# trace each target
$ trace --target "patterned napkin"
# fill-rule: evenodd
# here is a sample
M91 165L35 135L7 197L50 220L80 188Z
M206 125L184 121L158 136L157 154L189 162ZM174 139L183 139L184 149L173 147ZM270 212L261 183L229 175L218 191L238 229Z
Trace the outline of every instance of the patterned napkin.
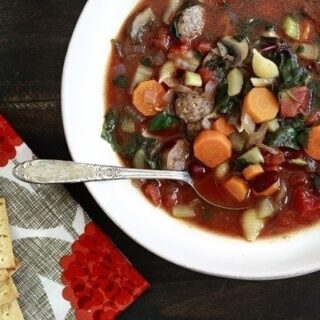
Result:
M61 185L30 185L16 179L12 174L12 170L15 164L35 158L28 146L20 139L4 118L0 114L0 197L6 198L15 254L23 261L23 266L14 277L15 282L20 293L19 303L26 320L62 320L66 319L91 320L112 320L127 307L149 287L148 283L134 268L101 230L94 224L83 210L66 191Z

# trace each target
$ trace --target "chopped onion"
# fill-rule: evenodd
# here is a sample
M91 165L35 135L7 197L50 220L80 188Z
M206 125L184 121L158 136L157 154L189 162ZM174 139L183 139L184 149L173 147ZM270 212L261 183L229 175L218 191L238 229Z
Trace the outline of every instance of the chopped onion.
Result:
M276 149L266 145L262 143L260 143L256 145L259 147L259 148L268 152L275 155L279 153L279 150Z
M234 112L229 116L228 123L229 124L235 126L237 125L239 118L240 114L238 112Z
M145 45L134 45L133 48L133 53L138 54L143 54L145 53L146 47Z
M163 100L169 105L173 103L175 91L173 89L169 89L163 97Z
M124 110L125 112L132 117L135 121L142 122L146 119L146 117L138 111L135 107L128 105L124 108Z
M207 62L213 59L214 57L215 56L211 53L208 53L206 57L204 59L202 63L202 66L206 66ZM217 54L218 56L218 53Z
M121 63L122 64L117 64L114 68L115 76L122 75L126 73L126 69L125 65Z
M155 54L154 59L154 65L159 66L163 65L164 64L166 60L166 56L164 52L161 50L160 50Z
M183 70L186 70L194 72L197 68L198 66L194 64L194 63L187 60L182 59L178 58L179 59L175 59L174 64L175 62L176 67Z
M136 71L134 76L132 82L130 89L130 92L132 95L133 91L137 85L144 81L150 80L152 76L153 72L153 69L145 66L141 64L139 64Z
M247 134L251 136L254 133L256 125L255 124L253 120L247 113L243 112L241 116L241 126L236 126L238 131L241 132L245 131Z
M216 111L215 111L213 112L207 116L202 120L202 128L206 130L212 129L211 128L212 122L209 120L215 119L219 116L217 115Z
M318 170L318 166L316 161L310 158L309 157L307 161L308 163L308 170L311 172L317 172Z
M204 93L201 95L205 98L210 101L214 101L217 89L217 83L213 81L210 81L206 84Z
M266 124L262 124L260 128L249 137L248 146L250 146L262 144L265 138L266 134L268 130L268 126Z
M177 92L186 93L190 93L194 92L190 88L179 83L176 79L172 78L165 78L163 82L169 87L173 89Z
M118 40L112 39L111 42L112 44L116 50L119 57L122 58L126 57L126 52L125 52L123 44L121 44Z
M163 22L168 25L171 23L176 13L184 1L182 0L169 0L168 4L165 11L163 18Z
M280 187L279 191L274 200L275 205L276 203L277 208L276 208L277 210L281 209L283 205L287 202L288 196L288 191L286 185L286 184L281 178Z

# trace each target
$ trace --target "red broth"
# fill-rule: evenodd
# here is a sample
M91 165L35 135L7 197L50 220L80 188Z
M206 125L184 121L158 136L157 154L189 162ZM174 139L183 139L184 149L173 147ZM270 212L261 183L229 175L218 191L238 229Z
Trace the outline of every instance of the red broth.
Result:
M169 28L161 21L167 5L167 1L144 0L139 2L136 8L130 15L120 31L117 39L125 51L130 53L126 58L120 57L116 50L113 50L108 68L106 84L107 100L107 110L118 110L121 114L128 106L132 106L132 95L128 89L128 85L125 89L114 86L114 80L119 74L119 65L124 69L127 84L131 84L138 64L145 56L156 56L160 49L155 44L154 40L161 38L161 31ZM320 8L317 0L313 0L302 2L298 0L227 0L223 1L213 0L207 0L205 6L205 27L201 36L192 41L193 45L210 43L214 46L218 39L226 35L235 34L245 19L259 19L272 23L279 34L283 37L282 24L284 17L289 14L298 12L307 17L313 26L308 40L311 44L316 40L320 31L320 25L316 20L320 14ZM312 181L314 173L310 172L309 167L301 167L288 164L288 158L296 159L298 154L284 147L281 152L285 154L286 161L275 165L269 160L263 164L265 171L277 170L280 174L282 182L287 188L287 199L278 209L275 215L266 220L261 236L277 235L302 228L319 220L320 212L320 206L315 205L313 201L320 201ZM231 211L215 208L199 200L194 191L188 186L181 183L169 181L155 181L151 182L139 181L138 186L154 205L161 206L171 215L173 206L192 203L195 217L187 220L202 228L232 236L243 236L243 230L241 223L243 212L237 211ZM234 201L223 187L213 179L213 171L193 158L189 170L195 162L198 167L195 182L205 195L223 202L227 205L235 205ZM143 53L136 53L143 48L133 44L128 38L128 28L136 14L146 7L151 7L157 21L146 31L142 44L145 48ZM311 217L305 218L295 212L292 208L294 189L300 189L300 194L295 193L299 198L311 194L316 213ZM163 139L168 139L173 135L181 135L180 127L174 127L169 130L157 134ZM135 124L135 130L140 133L147 129L149 118ZM116 130L116 135L118 142L125 143L129 139L129 134ZM301 62L310 70L314 78L318 80L314 63L303 61ZM133 167L132 158L122 154L121 158L126 166ZM153 66L155 75L159 72L159 67ZM301 150L300 154L304 157L305 153ZM262 153L267 158L267 151ZM253 33L251 41L256 38ZM245 201L256 200L255 197ZM315 160L315 165L318 169L318 164ZM277 201L274 195L273 201ZM246 28L246 24L241 27Z

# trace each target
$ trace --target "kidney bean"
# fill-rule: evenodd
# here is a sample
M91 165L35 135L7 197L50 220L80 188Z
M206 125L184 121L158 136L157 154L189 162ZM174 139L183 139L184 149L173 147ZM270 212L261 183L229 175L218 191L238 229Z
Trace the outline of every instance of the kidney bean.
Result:
M277 182L280 177L280 176L279 172L275 171L268 171L258 176L253 180L251 184L251 188L257 193L260 193L264 191Z
M189 167L189 172L191 176L191 177L196 179L201 178L205 176L207 172L207 168L201 164L195 163Z

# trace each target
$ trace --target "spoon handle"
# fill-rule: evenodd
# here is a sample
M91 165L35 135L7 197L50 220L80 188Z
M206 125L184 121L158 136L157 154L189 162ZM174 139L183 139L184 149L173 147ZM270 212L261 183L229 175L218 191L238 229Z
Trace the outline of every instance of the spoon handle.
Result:
M126 168L113 166L78 163L70 161L50 160L32 160L17 165L13 170L13 174L20 180L31 183L43 184L66 183L72 183L96 181L132 179L161 179L180 180L188 183L192 182L187 171L182 171L150 170Z

